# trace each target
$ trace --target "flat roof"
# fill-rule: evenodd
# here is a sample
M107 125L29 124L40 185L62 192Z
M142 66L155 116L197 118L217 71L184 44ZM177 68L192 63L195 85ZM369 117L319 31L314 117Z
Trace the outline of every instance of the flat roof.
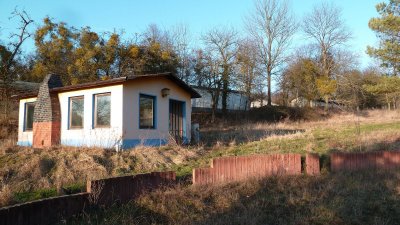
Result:
M60 87L50 89L50 93L58 93L78 90L85 89L101 87L105 86L109 86L117 84L121 84L128 81L133 80L137 80L153 78L165 78L170 80L186 91L191 94L191 98L201 98L201 95L195 90L183 81L173 74L168 72L168 73L145 74L141 75L129 75L122 77L99 81L92 82L79 84ZM38 93L29 93L21 95L15 96L15 97L20 99L36 97Z

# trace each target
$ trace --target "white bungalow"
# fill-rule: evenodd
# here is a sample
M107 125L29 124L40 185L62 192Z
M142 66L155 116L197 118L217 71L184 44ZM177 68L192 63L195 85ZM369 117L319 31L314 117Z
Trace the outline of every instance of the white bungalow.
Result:
M250 102L247 96L242 92L234 90L228 90L227 101L227 110L234 111L245 111L249 110L250 106ZM190 86L195 90L203 97L192 99L192 109L198 111L206 111L212 109L212 97L210 92L215 91L215 89L197 86ZM220 94L217 107L218 111L222 109L222 90L220 90Z
M189 143L191 136L191 98L197 98L201 97L196 91L171 73L161 73L163 74L135 75L101 81L69 86L62 86L59 76L50 75L45 78L39 89L39 94L20 96L19 113L18 145L41 148L55 145L78 146L93 146L107 148L125 149L132 148L139 145L154 146L164 145L170 141L175 141L179 143Z

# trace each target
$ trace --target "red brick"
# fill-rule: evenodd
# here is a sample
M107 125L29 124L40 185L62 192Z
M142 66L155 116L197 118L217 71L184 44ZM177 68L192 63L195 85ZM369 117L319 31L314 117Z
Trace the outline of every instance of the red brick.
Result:
M36 148L50 147L55 145L59 145L60 143L60 132L61 134L60 122L36 122L34 123L33 124L33 147Z

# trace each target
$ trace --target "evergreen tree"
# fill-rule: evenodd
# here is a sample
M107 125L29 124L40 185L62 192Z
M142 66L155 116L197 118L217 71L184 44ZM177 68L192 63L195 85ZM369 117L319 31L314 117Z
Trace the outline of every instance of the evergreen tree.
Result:
M389 73L395 76L400 75L400 0L390 0L388 4L386 3L379 3L376 7L377 11L381 16L377 18L372 18L369 22L369 26L377 35L380 40L379 46L376 48L368 46L367 49L367 53L371 56L380 60L383 67L389 69Z

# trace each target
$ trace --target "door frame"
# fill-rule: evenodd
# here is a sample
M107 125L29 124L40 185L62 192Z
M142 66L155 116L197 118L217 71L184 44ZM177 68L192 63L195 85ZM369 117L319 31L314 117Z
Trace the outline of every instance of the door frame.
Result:
M171 122L170 118L171 106L171 102L173 101L178 102L182 104L182 144L188 144L187 132L187 128L186 105L186 101L184 101L172 98L169 98L168 103L168 132L171 136L170 132L170 128Z

